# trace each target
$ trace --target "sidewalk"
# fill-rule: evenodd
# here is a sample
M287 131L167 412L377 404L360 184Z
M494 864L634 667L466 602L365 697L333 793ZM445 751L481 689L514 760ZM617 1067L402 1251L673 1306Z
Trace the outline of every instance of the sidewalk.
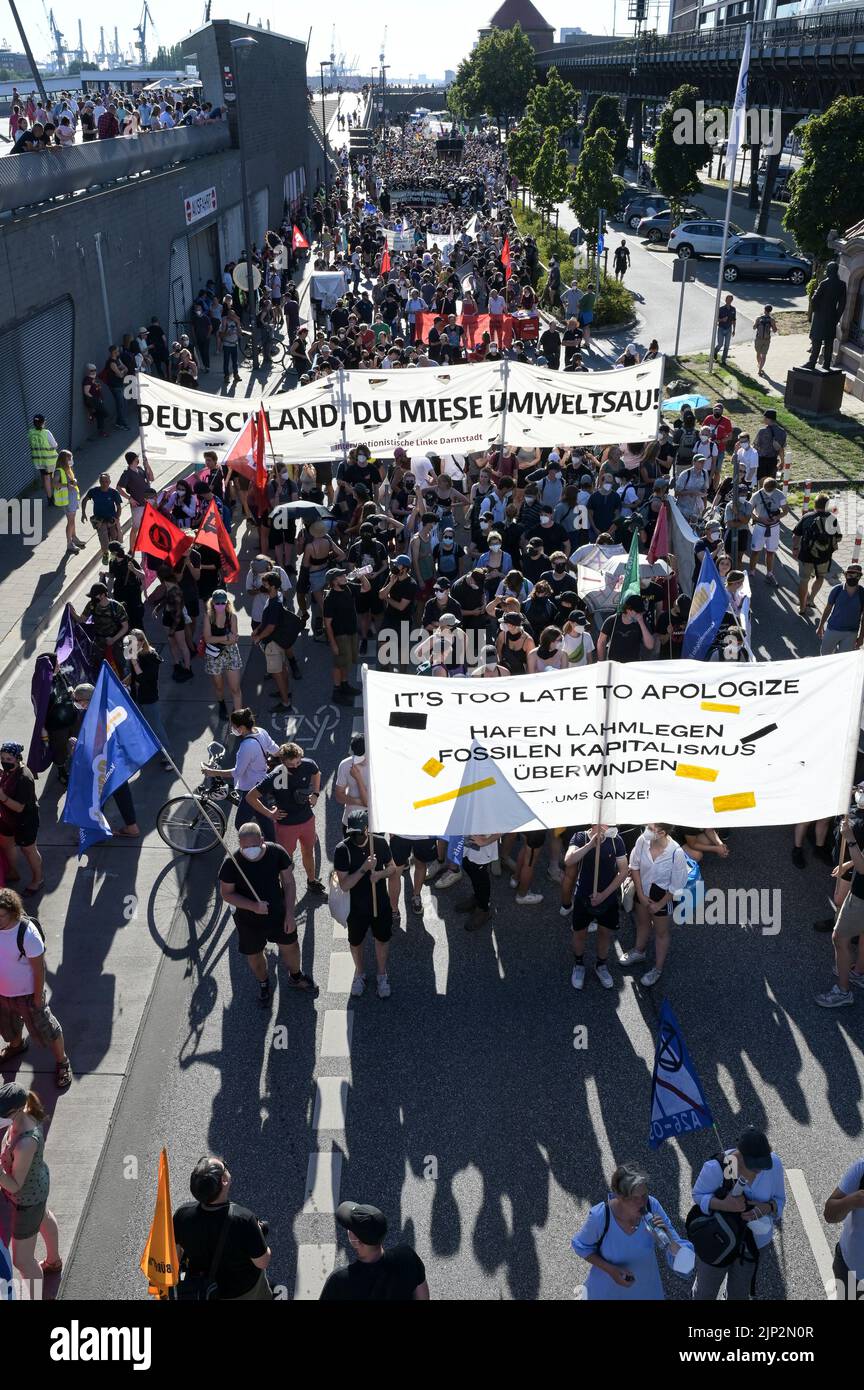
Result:
M810 341L806 333L778 334L773 337L766 362L767 376L759 379L765 391L782 399L785 391L787 374L793 367L802 366L807 362L810 352ZM756 378L757 366L753 342L747 325L748 337L735 342L729 353L729 359L735 366ZM843 398L842 414L864 419L864 401L846 391ZM864 477L864 458L862 458L862 477Z

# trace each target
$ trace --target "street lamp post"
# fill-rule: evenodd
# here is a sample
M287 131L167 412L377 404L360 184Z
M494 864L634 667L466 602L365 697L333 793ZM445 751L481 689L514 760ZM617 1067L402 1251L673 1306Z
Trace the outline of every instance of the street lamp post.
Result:
M381 90L382 112L382 132L386 139L386 73L390 65L386 64L381 64Z
M320 86L321 100L322 132L324 156L325 191L325 200L329 203L329 157L324 95L324 67L332 67L332 60L320 60Z
M230 46L236 54L235 71L236 106L238 123L241 182L241 193L244 221L244 236L246 244L247 300L250 307L251 350L253 371L257 371L259 367L257 321L257 293L254 287L252 252L251 219L248 191L244 122L242 114L240 71L242 66L241 53L257 46L257 41L249 35L231 40Z

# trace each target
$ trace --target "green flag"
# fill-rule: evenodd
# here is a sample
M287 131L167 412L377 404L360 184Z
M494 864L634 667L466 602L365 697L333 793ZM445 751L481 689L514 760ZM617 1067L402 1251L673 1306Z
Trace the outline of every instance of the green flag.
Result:
M638 549L638 533L634 530L622 586L617 605L617 613L621 612L625 602L629 597L640 594L639 556Z

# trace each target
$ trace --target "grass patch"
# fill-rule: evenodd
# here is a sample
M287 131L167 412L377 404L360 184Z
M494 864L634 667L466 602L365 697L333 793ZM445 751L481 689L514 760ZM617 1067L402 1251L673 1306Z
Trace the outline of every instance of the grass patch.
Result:
M511 208L521 236L532 235L537 243L541 261L546 267L552 254L556 256L560 266L562 287L568 287L575 275L580 288L585 289L594 284L594 277L584 265L574 269L574 250L567 233L550 228L544 223L542 231L539 213L521 207L515 199ZM634 297L631 291L613 277L601 273L600 293L595 308L593 330L609 324L621 324L634 316ZM539 297L546 287L546 269L540 268L535 287Z
M808 479L841 478L860 483L864 482L864 421L856 417L844 415L809 421L788 410L781 400L764 390L759 381L731 364L724 367L716 365L709 375L707 354L682 359L672 374L676 379L687 383L687 390L703 394L712 402L718 397L724 401L728 413L734 424L749 432L752 439L762 424L764 411L770 408L776 409L778 423L787 430L792 463L792 477L799 486Z

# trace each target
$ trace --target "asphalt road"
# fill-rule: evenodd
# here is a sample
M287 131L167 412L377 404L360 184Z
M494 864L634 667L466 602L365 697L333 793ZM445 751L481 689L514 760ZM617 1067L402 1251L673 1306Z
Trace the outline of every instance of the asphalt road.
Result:
M375 1202L389 1215L392 1237L414 1242L426 1265L434 1298L570 1300L587 1272L568 1244L616 1162L627 1157L649 1165L653 1192L676 1218L687 1214L691 1179L717 1145L709 1131L652 1152L647 1145L649 1090L657 1016L664 996L672 1002L725 1143L747 1124L764 1125L788 1169L795 1170L782 1235L760 1268L760 1297L798 1300L824 1297L820 1269L792 1188L819 1210L841 1173L861 1153L864 1001L836 1014L818 1010L811 996L831 982L830 947L810 926L825 911L828 871L810 856L804 872L790 864L791 829L732 832L730 859L707 867L708 886L780 890L781 916L776 934L734 924L676 928L671 964L652 993L614 964L615 990L606 993L590 975L582 995L570 988L569 928L557 911L557 886L543 878L544 907L520 910L504 878L495 882L493 929L467 936L451 906L460 890L424 891L423 918L405 912L391 954L392 999L380 1001L372 990L346 1007L353 1027L349 1058L321 1054L347 1004L337 963L347 952L324 907L302 898L298 906L304 965L322 989L315 1001L277 988L273 1010L262 1012L215 895L216 853L192 865L185 892L152 897L151 928L164 953L60 1295L65 1299L144 1298L147 1289L137 1266L152 1211L159 1148L168 1144L175 1204L184 1199L193 1163L208 1149L225 1154L234 1177L234 1197L270 1220L273 1281L284 1298L315 1287L315 1264L328 1268L336 1238L332 1215L303 1209L311 1154L335 1154L341 1164L340 1197ZM813 651L812 630L788 616L781 597L767 606L759 589L763 618L756 644L779 655ZM298 730L329 784L361 709ZM326 648L306 647L300 707L308 713L328 704ZM312 1128L318 1080L345 1078L346 1114L338 1129ZM336 810L321 801L319 831L327 863L338 838ZM179 702L171 729L190 739L200 715ZM816 1248L823 1261L831 1235L815 1218ZM576 1026L587 1027L587 1047L573 1046ZM683 1298L685 1286L669 1278L669 1297ZM624 948L633 942L629 924L620 933Z

